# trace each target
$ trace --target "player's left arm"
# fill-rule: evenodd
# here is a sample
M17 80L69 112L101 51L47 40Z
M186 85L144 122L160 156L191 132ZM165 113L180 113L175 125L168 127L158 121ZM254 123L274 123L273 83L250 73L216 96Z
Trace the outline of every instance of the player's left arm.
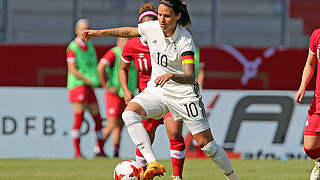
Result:
M182 66L184 73L182 74L173 74L171 73L165 74L156 78L155 80L156 86L160 85L162 87L165 83L171 79L172 80L179 83L184 84L193 84L195 80L195 71L194 56L194 52L190 51L189 51L182 53Z
M119 28L104 29L98 30L84 30L81 35L81 39L84 41L86 41L92 37L96 37L111 36L116 37L129 38L138 37L140 36L138 32L138 27L121 27Z

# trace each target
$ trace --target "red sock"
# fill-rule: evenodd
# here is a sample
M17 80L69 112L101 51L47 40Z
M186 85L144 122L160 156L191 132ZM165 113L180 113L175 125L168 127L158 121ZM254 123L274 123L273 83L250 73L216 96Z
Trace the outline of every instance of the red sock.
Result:
M99 113L95 115L94 114L93 118L95 122L95 129L93 130L97 131L102 129L102 119L100 115L100 113Z
M140 149L136 148L136 162L138 163L139 167L143 167L144 170L146 170L147 163L142 154L139 150Z
M120 144L115 144L114 146L113 144L114 153L114 157L119 157Z
M185 157L185 145L183 137L178 137L180 138L175 138L169 139L170 143L170 152L172 165L173 171L173 176L178 176L182 178L182 174Z
M80 138L73 138L74 147L75 151L75 157L80 157L81 156L80 147Z
M102 139L102 130L101 132L102 126L102 119L100 115L100 113L99 113L95 115L94 114L93 118L95 122L95 129L94 129L96 133L97 144L99 148L99 155L103 155L104 156L105 154L103 149L104 145L105 142Z
M74 146L75 154L76 157L81 156L80 145L80 128L83 121L83 117L84 113L83 112L81 113L75 113L74 116L74 121L72 129L72 134L73 142Z

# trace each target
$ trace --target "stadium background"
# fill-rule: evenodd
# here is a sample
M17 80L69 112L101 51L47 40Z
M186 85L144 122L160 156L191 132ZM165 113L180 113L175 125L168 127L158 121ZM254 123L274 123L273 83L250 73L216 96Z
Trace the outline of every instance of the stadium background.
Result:
M308 92L308 97L302 106L293 103L293 95L298 86L308 50L308 40L312 31L318 24L320 4L317 0L209 0L187 0L193 24L192 32L201 52L201 61L205 62L205 79L203 95L204 102L209 105L218 93L220 97L212 110L215 136L225 147L247 158L263 158L282 157L305 158L301 143L303 125L312 92ZM19 0L0 0L0 52L1 56L0 89L0 140L5 148L0 149L0 158L73 158L71 140L68 130L72 122L71 105L67 102L66 77L67 70L65 52L67 43L73 39L74 22L80 17L87 17L91 22L92 28L101 28L136 25L136 14L141 3L147 1L121 0ZM288 104L252 101L253 106L243 110L248 113L260 113L251 123L242 123L235 142L227 140L229 128L241 99L248 96L280 97L287 99ZM115 44L115 38L92 39L96 45L99 59L104 52ZM90 157L93 150L92 135L89 131L83 146L87 146L86 153ZM159 150L158 155L164 159L168 158L168 146L161 146L167 151ZM124 148L120 153L120 158L129 158L134 156ZM59 135L55 134L48 135L53 125L58 126L54 129L64 128ZM126 133L122 147L132 147ZM264 119L267 113L279 115L270 120ZM166 135L155 144L160 146L166 143ZM279 128L282 121L286 121L287 128ZM290 116L282 117L289 107ZM104 106L101 99L100 107L104 116ZM102 89L97 89L98 95L102 98ZM55 124L51 124L50 116L55 118ZM308 89L314 89L314 79ZM162 127L158 132L160 137L164 132ZM269 156L257 156L265 151ZM266 141L261 142L265 135L269 136ZM245 138L251 138L250 143L246 142ZM110 149L109 141L105 148ZM18 151L24 146L24 151ZM49 143L47 147L42 143Z

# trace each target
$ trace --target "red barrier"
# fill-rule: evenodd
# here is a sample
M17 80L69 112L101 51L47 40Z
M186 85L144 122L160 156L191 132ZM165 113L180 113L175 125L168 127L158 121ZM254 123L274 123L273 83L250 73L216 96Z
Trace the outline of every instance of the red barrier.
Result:
M62 87L66 86L67 61L66 63L66 45L0 45L0 52L2 59L1 63L0 80L0 86L41 86ZM102 57L105 51L113 46L96 46L98 57Z
M294 90L298 88L300 81L307 54L307 48L303 49L260 48L234 48L230 46L219 46L217 47L201 47L201 60L205 62L205 79L204 88L209 89L249 89ZM66 45L0 45L1 60L0 83L1 86L43 86L66 87L66 82L67 65L65 52ZM99 59L111 46L96 46L97 53ZM314 88L314 84L312 80L310 88Z
M202 60L205 62L205 70L206 74L204 88L209 89L244 89L253 90L251 89L259 90L263 89L274 90L296 90L299 86L303 69L307 55L307 48L303 49L285 48L236 48L225 45L226 46L212 47L202 47L200 55ZM314 81L311 81L309 88L314 88Z

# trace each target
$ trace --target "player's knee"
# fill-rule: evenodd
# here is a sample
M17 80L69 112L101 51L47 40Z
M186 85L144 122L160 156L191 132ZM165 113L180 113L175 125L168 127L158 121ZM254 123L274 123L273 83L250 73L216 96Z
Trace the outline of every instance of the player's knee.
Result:
M200 149L209 156L213 156L217 153L216 152L222 147L215 142L216 141L212 141L210 142Z
M142 119L142 117L137 113L133 111L124 111L122 114L122 118L126 126L127 125L128 125L136 123L141 121Z
M308 156L312 159L319 159L320 157L320 148L314 149L309 149L305 147L304 146L304 150L307 156Z

